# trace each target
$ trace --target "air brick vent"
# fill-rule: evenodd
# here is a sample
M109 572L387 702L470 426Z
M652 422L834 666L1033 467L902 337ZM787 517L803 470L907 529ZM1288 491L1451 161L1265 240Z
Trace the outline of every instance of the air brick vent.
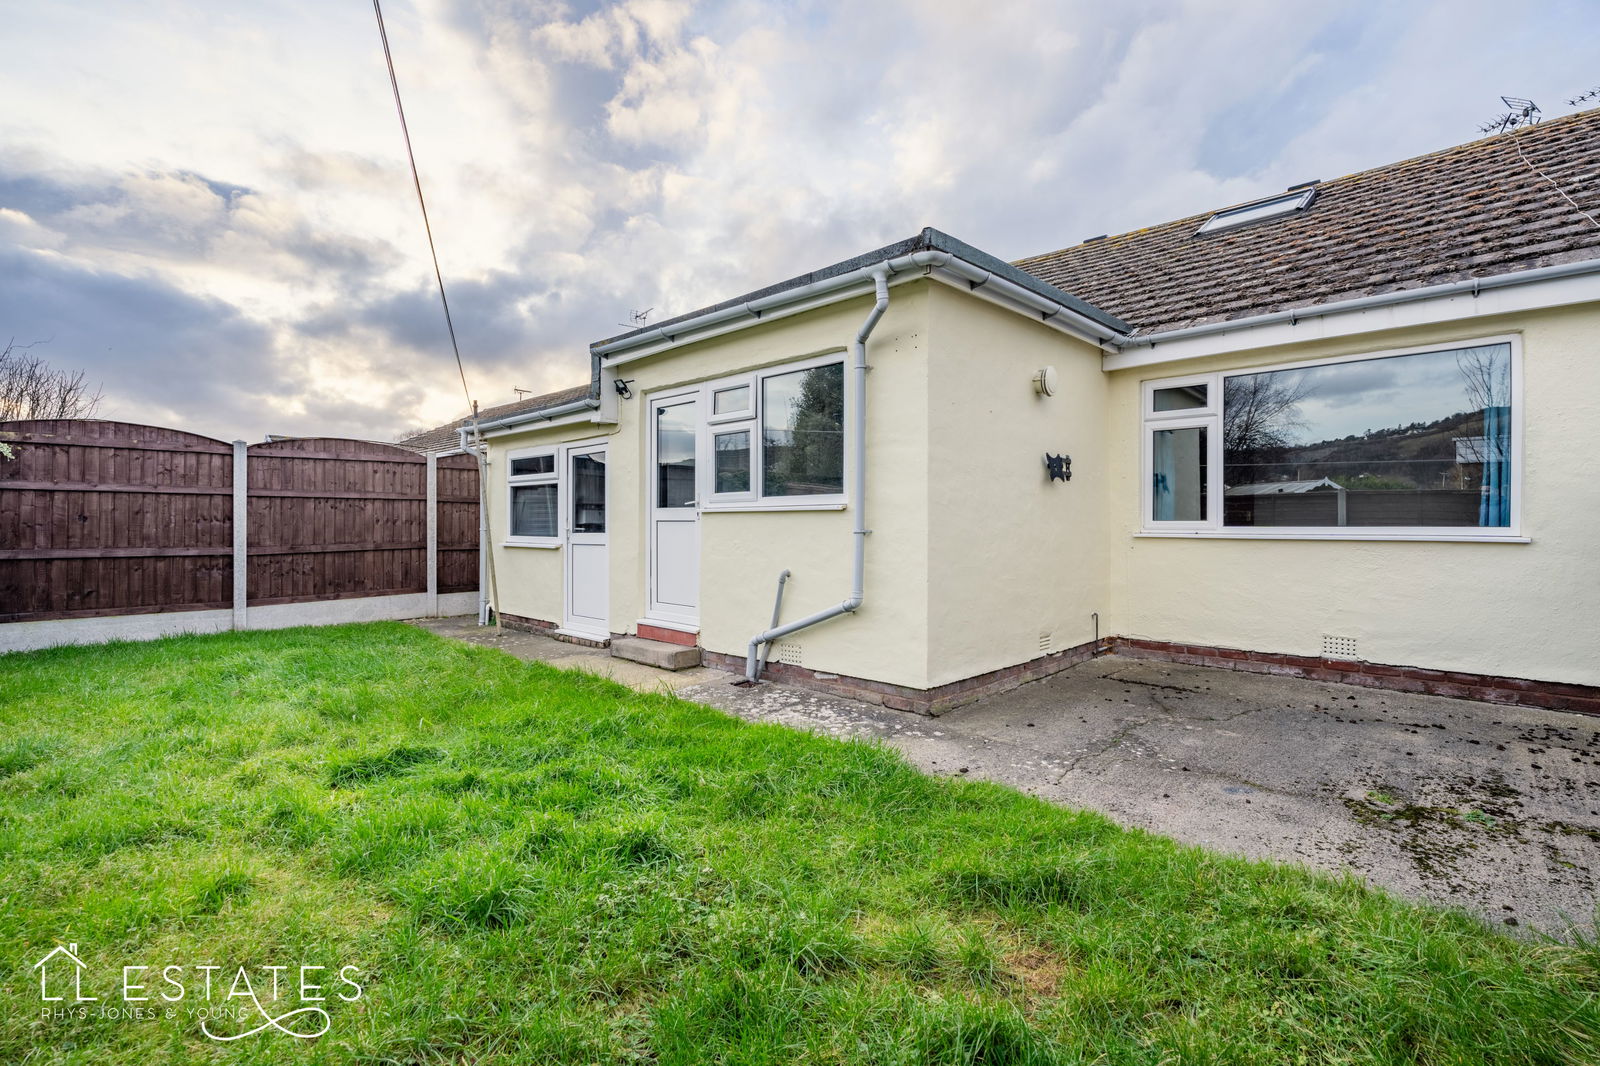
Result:
M1038 649L1041 653L1046 654L1052 653L1054 649L1053 636L1053 631L1041 630L1038 636Z
M1356 639L1352 637L1330 635L1324 634L1322 638L1322 657L1330 659L1355 660L1359 658Z
M802 665L802 647L799 643L787 642L778 642L775 646L776 658L779 663L798 667Z

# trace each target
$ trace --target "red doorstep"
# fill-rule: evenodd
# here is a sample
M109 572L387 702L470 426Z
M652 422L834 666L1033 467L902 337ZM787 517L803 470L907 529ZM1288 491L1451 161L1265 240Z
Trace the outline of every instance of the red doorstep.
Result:
M686 646L696 646L698 642L698 634L686 632L679 630L649 625L641 623L637 628L637 634L640 638L654 640Z

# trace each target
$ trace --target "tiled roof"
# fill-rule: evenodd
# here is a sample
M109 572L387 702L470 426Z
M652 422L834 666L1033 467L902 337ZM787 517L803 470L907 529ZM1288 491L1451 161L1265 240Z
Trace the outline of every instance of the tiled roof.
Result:
M584 384L542 395L526 398L510 403L480 410L480 418L486 421L514 414L577 401L590 395L590 384ZM454 450L459 444L458 428L471 422L470 416L408 437L398 442L398 446L425 452Z
M1314 202L1299 213L1200 237L1196 232L1211 212L1021 260L1014 265L1135 325L1139 334L1600 257L1600 229L1562 196L1552 181L1589 213L1600 217L1600 108L1317 184Z

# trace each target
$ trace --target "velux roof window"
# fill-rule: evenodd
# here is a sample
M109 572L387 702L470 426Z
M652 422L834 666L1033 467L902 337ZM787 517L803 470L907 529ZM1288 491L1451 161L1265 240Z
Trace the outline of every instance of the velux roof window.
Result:
M1314 187L1297 187L1286 193L1219 212L1210 217L1198 230L1198 234L1206 234L1234 228L1293 213L1308 207L1317 193Z

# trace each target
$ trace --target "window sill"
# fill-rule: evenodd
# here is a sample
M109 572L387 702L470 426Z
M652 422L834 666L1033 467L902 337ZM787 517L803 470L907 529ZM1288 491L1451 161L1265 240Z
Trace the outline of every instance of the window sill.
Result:
M561 541L555 538L523 539L507 538L501 542L501 547L515 548L556 549L562 546Z
M703 505L700 510L707 513L730 512L820 511L844 511L848 505L842 500L808 501L752 500L740 502L714 503Z
M1134 534L1135 538L1156 539L1290 540L1317 541L1418 542L1441 542L1529 544L1532 538L1511 534L1486 534L1439 532L1390 532L1376 531L1368 533L1309 531L1240 531L1204 530L1164 531L1142 530Z

